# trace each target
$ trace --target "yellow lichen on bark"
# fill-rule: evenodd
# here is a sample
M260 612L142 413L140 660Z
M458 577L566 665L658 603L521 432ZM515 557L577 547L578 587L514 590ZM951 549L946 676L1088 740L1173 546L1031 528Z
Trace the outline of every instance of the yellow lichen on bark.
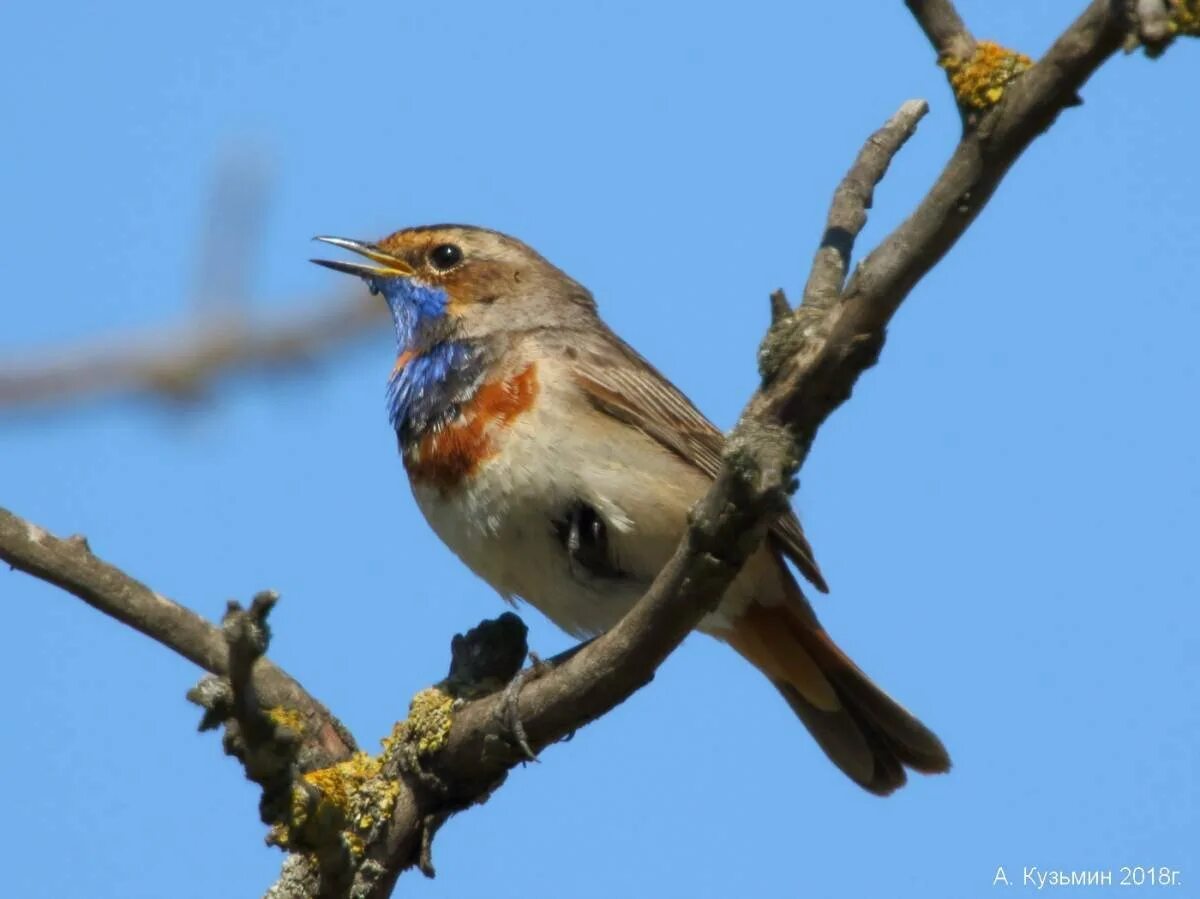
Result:
M391 736L384 739L384 754L387 755L398 742L406 744L416 751L417 755L431 755L443 748L448 738L453 722L453 711L456 700L453 695L436 687L430 687L416 694L411 701L408 718L396 726Z
M305 726L305 720L303 715L300 711L282 706L274 706L266 710L266 714L269 720L277 726L285 727L298 735L303 735Z
M1200 0L1175 0L1168 21L1168 26L1174 34L1200 36Z
M329 802L343 810L348 810L355 794L372 778L378 776L380 769L380 760L360 751L345 761L326 768L309 772L303 775L304 781L319 790L323 801Z
M286 848L294 848L297 843L295 836L307 832L312 835L311 829L332 826L339 830L342 844L351 855L358 856L363 851L364 835L391 815L400 790L399 784L383 775L381 759L361 752L340 763L302 774L303 782L317 791L318 798L314 804L308 791L297 785L293 790L290 827L278 824L272 829L271 842ZM312 840L299 840L303 844Z
M950 55L943 56L938 63L947 71L951 86L960 105L974 109L984 109L994 105L1000 101L1008 84L1035 64L1030 57L990 41L978 41L975 53L966 61Z
M437 753L446 743L452 725L455 696L436 686L417 693L411 701L408 717L395 725L391 734L382 740L382 752L376 757L360 751L343 762L301 774L302 783L293 787L289 823L273 825L269 838L270 842L283 848L296 849L322 842L318 836L336 829L342 846L352 857L361 857L368 836L392 816L401 787L398 781L385 775L384 771L419 765L420 759ZM303 725L296 712L276 707L267 712L273 723L295 730Z

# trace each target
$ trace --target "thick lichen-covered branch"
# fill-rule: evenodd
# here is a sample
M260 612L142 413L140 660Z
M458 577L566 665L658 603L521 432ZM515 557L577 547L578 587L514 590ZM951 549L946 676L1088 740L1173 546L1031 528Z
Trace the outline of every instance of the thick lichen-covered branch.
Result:
M231 601L220 626L228 649L228 673L222 677L208 675L187 697L204 709L201 731L223 726L225 751L239 760L247 777L261 787L260 817L270 828L268 842L306 857L305 873L312 876L321 895L341 895L350 882L362 852L363 839L391 815L400 787L382 777L380 760L360 751L332 760L313 750L306 740L307 720L298 709L265 703L255 690L254 669L263 662L270 640L268 617L278 598L270 591L258 594L247 609Z

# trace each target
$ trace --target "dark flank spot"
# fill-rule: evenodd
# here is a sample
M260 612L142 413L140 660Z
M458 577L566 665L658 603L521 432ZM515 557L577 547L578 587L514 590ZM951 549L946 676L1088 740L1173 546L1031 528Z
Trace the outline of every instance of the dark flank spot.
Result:
M572 572L577 575L583 573L593 578L621 578L627 576L616 565L610 550L606 523L592 506L580 500L571 505L566 511L563 517L552 522L555 532L567 553L571 563Z
M564 350L564 354L567 359L574 360L578 358L578 352L575 347L571 346L567 346Z

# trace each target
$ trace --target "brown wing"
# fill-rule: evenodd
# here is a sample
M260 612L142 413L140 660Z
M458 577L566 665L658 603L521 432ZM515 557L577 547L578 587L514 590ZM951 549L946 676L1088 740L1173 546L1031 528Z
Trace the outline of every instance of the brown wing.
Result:
M616 335L605 331L575 332L567 337L578 338L564 347L564 351L574 356L575 380L598 409L640 430L713 478L717 476L722 464L723 435L695 406L656 369ZM775 523L769 535L773 544L788 557L818 590L828 593L828 587L813 557L813 552L794 513L789 512Z

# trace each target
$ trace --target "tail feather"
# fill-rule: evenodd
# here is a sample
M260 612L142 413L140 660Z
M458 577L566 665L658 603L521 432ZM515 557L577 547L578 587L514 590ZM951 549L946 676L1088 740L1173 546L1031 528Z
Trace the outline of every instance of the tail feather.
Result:
M946 749L938 737L925 725L879 687L832 641L824 630L818 627L807 631L806 647L826 674L833 682L847 708L858 712L877 727L882 738L905 765L923 773L943 773L949 770L951 763Z
M906 767L925 773L941 773L950 769L949 755L936 735L876 685L833 642L817 622L797 586L789 584L794 594L787 605L752 605L723 638L770 679L834 764L861 786L877 795L887 795L906 783Z

